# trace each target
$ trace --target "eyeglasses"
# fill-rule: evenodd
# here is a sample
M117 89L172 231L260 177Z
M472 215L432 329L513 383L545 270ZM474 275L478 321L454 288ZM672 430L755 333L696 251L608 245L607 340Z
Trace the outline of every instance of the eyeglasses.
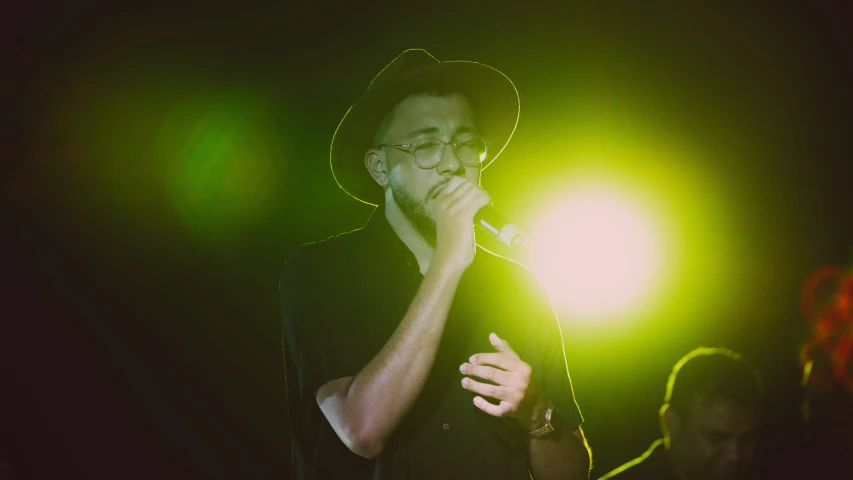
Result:
M411 154L416 165L424 169L432 168L438 165L443 157L446 145L451 145L460 162L469 166L480 166L486 158L489 142L479 137L473 137L451 142L443 142L436 140L423 140L407 144L381 144L377 147L393 147Z

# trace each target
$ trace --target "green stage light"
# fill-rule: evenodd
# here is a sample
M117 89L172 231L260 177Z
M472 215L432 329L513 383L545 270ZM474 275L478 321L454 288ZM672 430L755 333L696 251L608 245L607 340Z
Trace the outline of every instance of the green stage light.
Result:
M163 61L159 53L153 57L135 56L116 63L103 63L101 56L83 56L75 61L74 72L65 75L84 79L88 95L83 102L72 92L57 88L55 94L42 98L36 109L40 137L57 138L55 152L62 162L59 166L76 175L82 186L78 199L96 203L93 214L102 214L105 223L169 242L172 234L188 234L194 242L217 248L231 248L250 238L253 232L268 225L278 206L289 196L290 135L291 131L280 93L275 88L253 83L242 83L214 72L206 74ZM57 126L52 125L54 119L72 119ZM71 82L58 77L57 85Z
M230 94L226 92L193 99L176 106L168 116L158 134L158 144L168 166L165 180L175 208L188 227L212 240L228 238L262 217L272 205L276 186L277 162L282 162L269 139L277 138L272 132L267 110L260 98L246 94Z

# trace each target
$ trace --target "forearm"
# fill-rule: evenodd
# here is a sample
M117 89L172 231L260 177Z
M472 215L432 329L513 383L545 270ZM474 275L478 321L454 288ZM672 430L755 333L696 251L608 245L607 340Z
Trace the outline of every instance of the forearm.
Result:
M545 437L538 439L530 439L529 444L530 468L532 476L535 480L549 480L556 479L567 480L588 479L590 467L590 453L580 428L574 431L570 431L565 428L561 428L554 432L554 438Z
M347 391L345 399L347 417L352 427L358 430L358 435L366 444L371 456L377 455L387 440L417 400L428 377L435 359L451 304L464 269L443 268L437 265L428 271L406 314L398 327L379 353L354 377Z

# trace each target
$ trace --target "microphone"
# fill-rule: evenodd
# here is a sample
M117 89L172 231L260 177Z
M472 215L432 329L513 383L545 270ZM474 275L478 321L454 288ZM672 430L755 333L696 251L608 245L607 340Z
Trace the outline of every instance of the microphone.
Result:
M527 237L517 226L495 211L490 206L486 206L477 213L474 218L475 225L490 233L498 240L510 247L515 248L524 246L527 241Z

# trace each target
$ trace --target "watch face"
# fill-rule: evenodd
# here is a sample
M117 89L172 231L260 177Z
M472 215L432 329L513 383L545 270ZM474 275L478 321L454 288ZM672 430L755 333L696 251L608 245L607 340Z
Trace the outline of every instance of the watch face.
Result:
M529 433L530 437L537 438L546 435L556 430L552 424L552 415L555 409L553 404L549 402L549 404L545 414L545 425L534 431Z

